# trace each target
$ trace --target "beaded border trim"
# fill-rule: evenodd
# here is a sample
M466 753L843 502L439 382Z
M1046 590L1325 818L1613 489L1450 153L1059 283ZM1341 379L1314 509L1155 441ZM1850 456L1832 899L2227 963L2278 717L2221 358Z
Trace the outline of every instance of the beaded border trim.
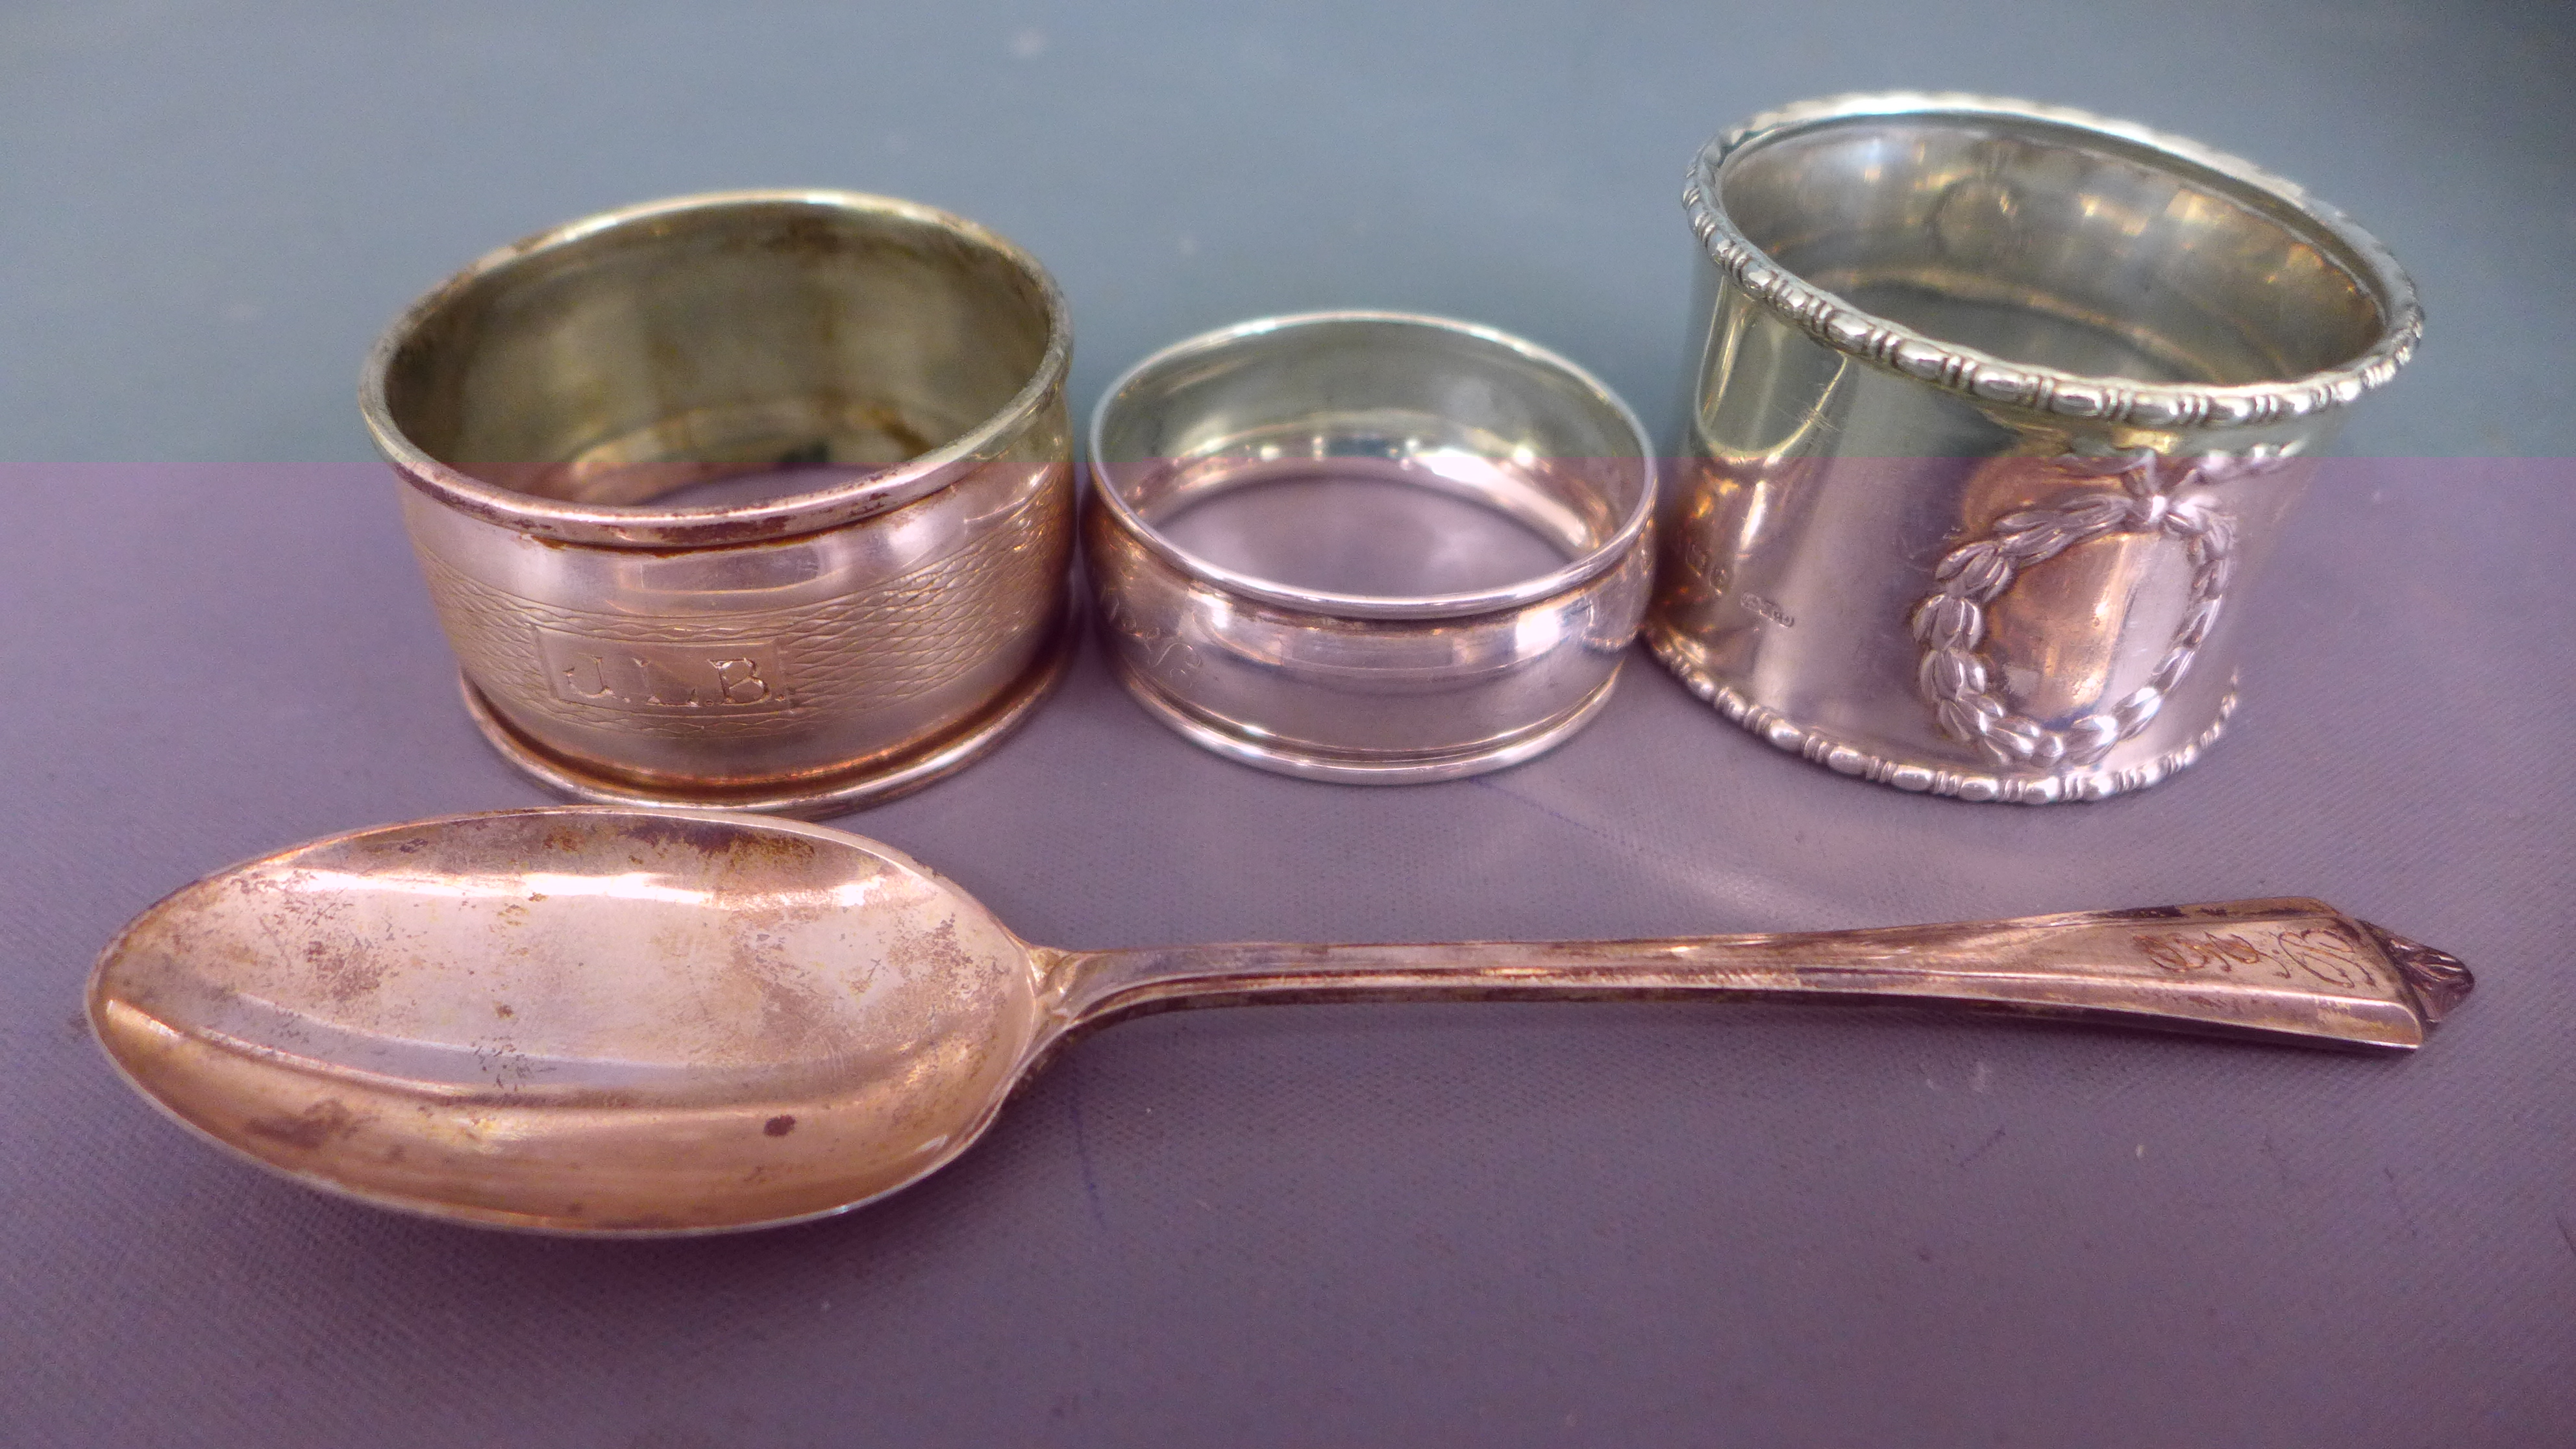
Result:
M2234 675L2211 724L2189 743L2140 764L2113 770L2070 768L2038 776L2017 776L1961 770L1939 763L1890 758L1754 703L1737 690L1699 672L1665 632L1650 624L1645 640L1650 650L1689 690L1732 721L1781 750L1804 757L1838 773L1911 791L1975 802L1993 801L2034 805L2097 800L2151 786L2193 763L2221 736L2238 703Z
M2338 210L2251 163L2192 141L2074 109L1961 93L1900 92L1830 97L1763 113L1712 140L1691 162L1682 199L1693 228L1710 258L1750 297L1831 347L1977 401L2105 424L2161 429L2248 426L2294 419L2348 404L2390 380L2411 357L2421 337L2423 318L2412 283L2385 248ZM2169 156L2182 166L2221 176L2306 219L2358 261L2387 315L2386 329L2374 347L2342 364L2283 381L2226 386L2145 383L2013 363L1972 348L1948 344L1860 309L1792 274L1761 251L1728 219L1720 198L1719 173L1732 155L1780 136L1864 118L1947 115L2088 132Z

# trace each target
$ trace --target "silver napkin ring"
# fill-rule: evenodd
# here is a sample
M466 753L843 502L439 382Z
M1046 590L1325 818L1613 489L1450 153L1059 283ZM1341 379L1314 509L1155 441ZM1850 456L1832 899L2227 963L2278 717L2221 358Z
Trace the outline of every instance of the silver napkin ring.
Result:
M1760 737L1838 772L1936 796L2029 803L2094 799L2154 784L2193 762L2219 735L2235 703L2234 655L2250 582L2347 406L2392 378L2413 352L2423 321L2412 286L2385 249L2341 214L2273 175L2192 142L2066 109L1974 96L1901 93L1821 99L1757 117L1708 144L1691 167L1684 202L1703 249L1686 460L1669 486L1661 575L1646 642L1696 692Z
M848 192L733 192L653 203L576 222L486 256L410 308L383 336L362 373L361 408L378 445L404 479L404 515L478 726L509 760L551 786L586 799L827 813L891 797L949 773L991 747L1047 693L1068 658L1073 470L1062 389L1071 347L1067 309L1052 280L1027 254L972 222L908 202ZM696 483L797 469L786 496L705 502L655 500Z
M1650 585L1654 452L1632 412L1598 380L1550 351L1488 328L1423 315L1349 311L1260 319L1187 340L1143 360L1113 384L1093 415L1083 544L1102 637L1114 672L1150 711L1193 741L1239 762L1308 779L1408 784L1467 776L1525 761L1567 739L1605 705L1642 614ZM1462 560L1464 575L1434 568L1453 536L1430 524L1416 541L1384 540L1412 572L1393 588L1360 589L1309 571L1293 578L1186 547L1174 534L1194 510L1263 489L1323 484L1460 505L1533 543L1539 564L1513 578L1490 578L1495 549ZM1311 506L1328 511L1346 506L1326 491ZM1300 565L1328 566L1332 559L1286 555Z

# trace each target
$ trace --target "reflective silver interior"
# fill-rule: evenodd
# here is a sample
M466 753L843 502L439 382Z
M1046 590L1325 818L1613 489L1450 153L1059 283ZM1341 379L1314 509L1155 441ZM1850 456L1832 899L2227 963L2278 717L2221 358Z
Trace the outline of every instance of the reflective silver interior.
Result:
M1944 342L1975 348L2007 361L2093 376L2222 385L2285 380L2357 358L2387 332L2387 303L2363 283L2370 269L2314 221L2241 181L2109 135L2029 119L1934 113L1854 117L1751 144L1727 158L1719 174L1723 209L1746 238L1786 269L1860 308Z
M1343 312L1265 319L1197 337L1149 357L1111 387L1091 423L1094 486L1085 517L1085 562L1108 662L1140 704L1194 742L1245 764L1311 779L1389 785L1459 778L1525 761L1570 737L1606 703L1647 601L1656 463L1630 409L1573 365L1491 329L1416 314Z
M878 467L905 461L956 440L1005 409L1039 369L1049 342L1050 305L1044 280L1009 253L971 241L926 214L766 196L650 212L567 232L505 260L476 267L424 305L386 370L385 399L393 424L430 457L468 474L528 494L586 504L640 504L714 477L783 468Z
M1461 330L1388 316L1300 321L1170 357L1129 377L1101 410L1095 438L1095 475L1150 524L1174 523L1221 493L1256 486L1307 486L1326 480L1401 483L1478 503L1515 520L1573 561L1611 546L1635 520L1650 488L1633 428L1596 389L1558 364ZM1369 589L1384 594L1441 592L1440 582L1422 578L1411 587Z

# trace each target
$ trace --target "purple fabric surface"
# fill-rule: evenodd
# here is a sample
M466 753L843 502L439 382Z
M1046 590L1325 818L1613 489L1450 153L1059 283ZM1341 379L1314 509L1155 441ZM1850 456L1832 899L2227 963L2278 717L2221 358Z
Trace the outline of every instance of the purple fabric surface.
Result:
M2560 344L2571 314L2566 26L2472 8L2352 10L2275 1L2226 18L1827 5L1785 16L1672 7L1491 16L1436 7L1233 18L1140 7L698 17L655 11L300 16L50 6L0 17L0 470L0 754L10 785L0 891L0 1444L448 1445L1601 1443L2542 1445L2576 1440L2576 975L2569 970L2576 465ZM77 1020L82 974L110 933L159 895L224 864L355 825L544 800L477 740L348 387L368 338L409 297L490 244L598 206L701 187L807 181L918 196L997 224L1065 278L1081 338L1074 404L1150 347L1218 322L1305 305L1420 306L1522 331L1598 369L1654 419L1680 355L1688 254L1675 196L1689 149L1743 113L1806 93L1913 81L2047 95L2194 134L2312 183L2388 240L2428 293L2429 350L2346 435L2355 461L2315 488L2252 596L2243 712L2205 762L2143 795L2077 808L1972 807L1845 781L1737 731L1636 654L1608 711L1555 755L1486 779L1390 791L1311 785L1228 765L1155 725L1090 654L1022 734L955 780L841 824L949 873L1030 939L1073 947L1225 940L1620 936L1863 925L2306 893L2465 956L2481 987L2420 1056L2394 1060L1883 1012L1670 1006L1325 1007L1152 1017L1082 1042L949 1171L842 1219L737 1239L613 1244L510 1237L414 1221L306 1193L194 1142L122 1087Z

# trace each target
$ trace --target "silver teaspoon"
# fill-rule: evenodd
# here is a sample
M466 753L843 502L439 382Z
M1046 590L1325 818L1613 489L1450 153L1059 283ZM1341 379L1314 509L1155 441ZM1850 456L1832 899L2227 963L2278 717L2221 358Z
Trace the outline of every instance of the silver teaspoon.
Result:
M310 843L207 877L151 907L104 949L87 989L91 1025L133 1086L191 1129L295 1180L385 1206L478 1225L603 1235L704 1233L781 1224L849 1209L904 1187L951 1161L979 1136L1015 1087L1072 1035L1127 1013L1175 1006L1353 998L1885 998L2300 1042L2409 1050L2471 987L2459 962L2308 900L2283 899L1876 930L1566 944L1230 945L1082 952L1029 945L954 885L891 848L820 826L707 811L557 807L462 816L371 829Z

